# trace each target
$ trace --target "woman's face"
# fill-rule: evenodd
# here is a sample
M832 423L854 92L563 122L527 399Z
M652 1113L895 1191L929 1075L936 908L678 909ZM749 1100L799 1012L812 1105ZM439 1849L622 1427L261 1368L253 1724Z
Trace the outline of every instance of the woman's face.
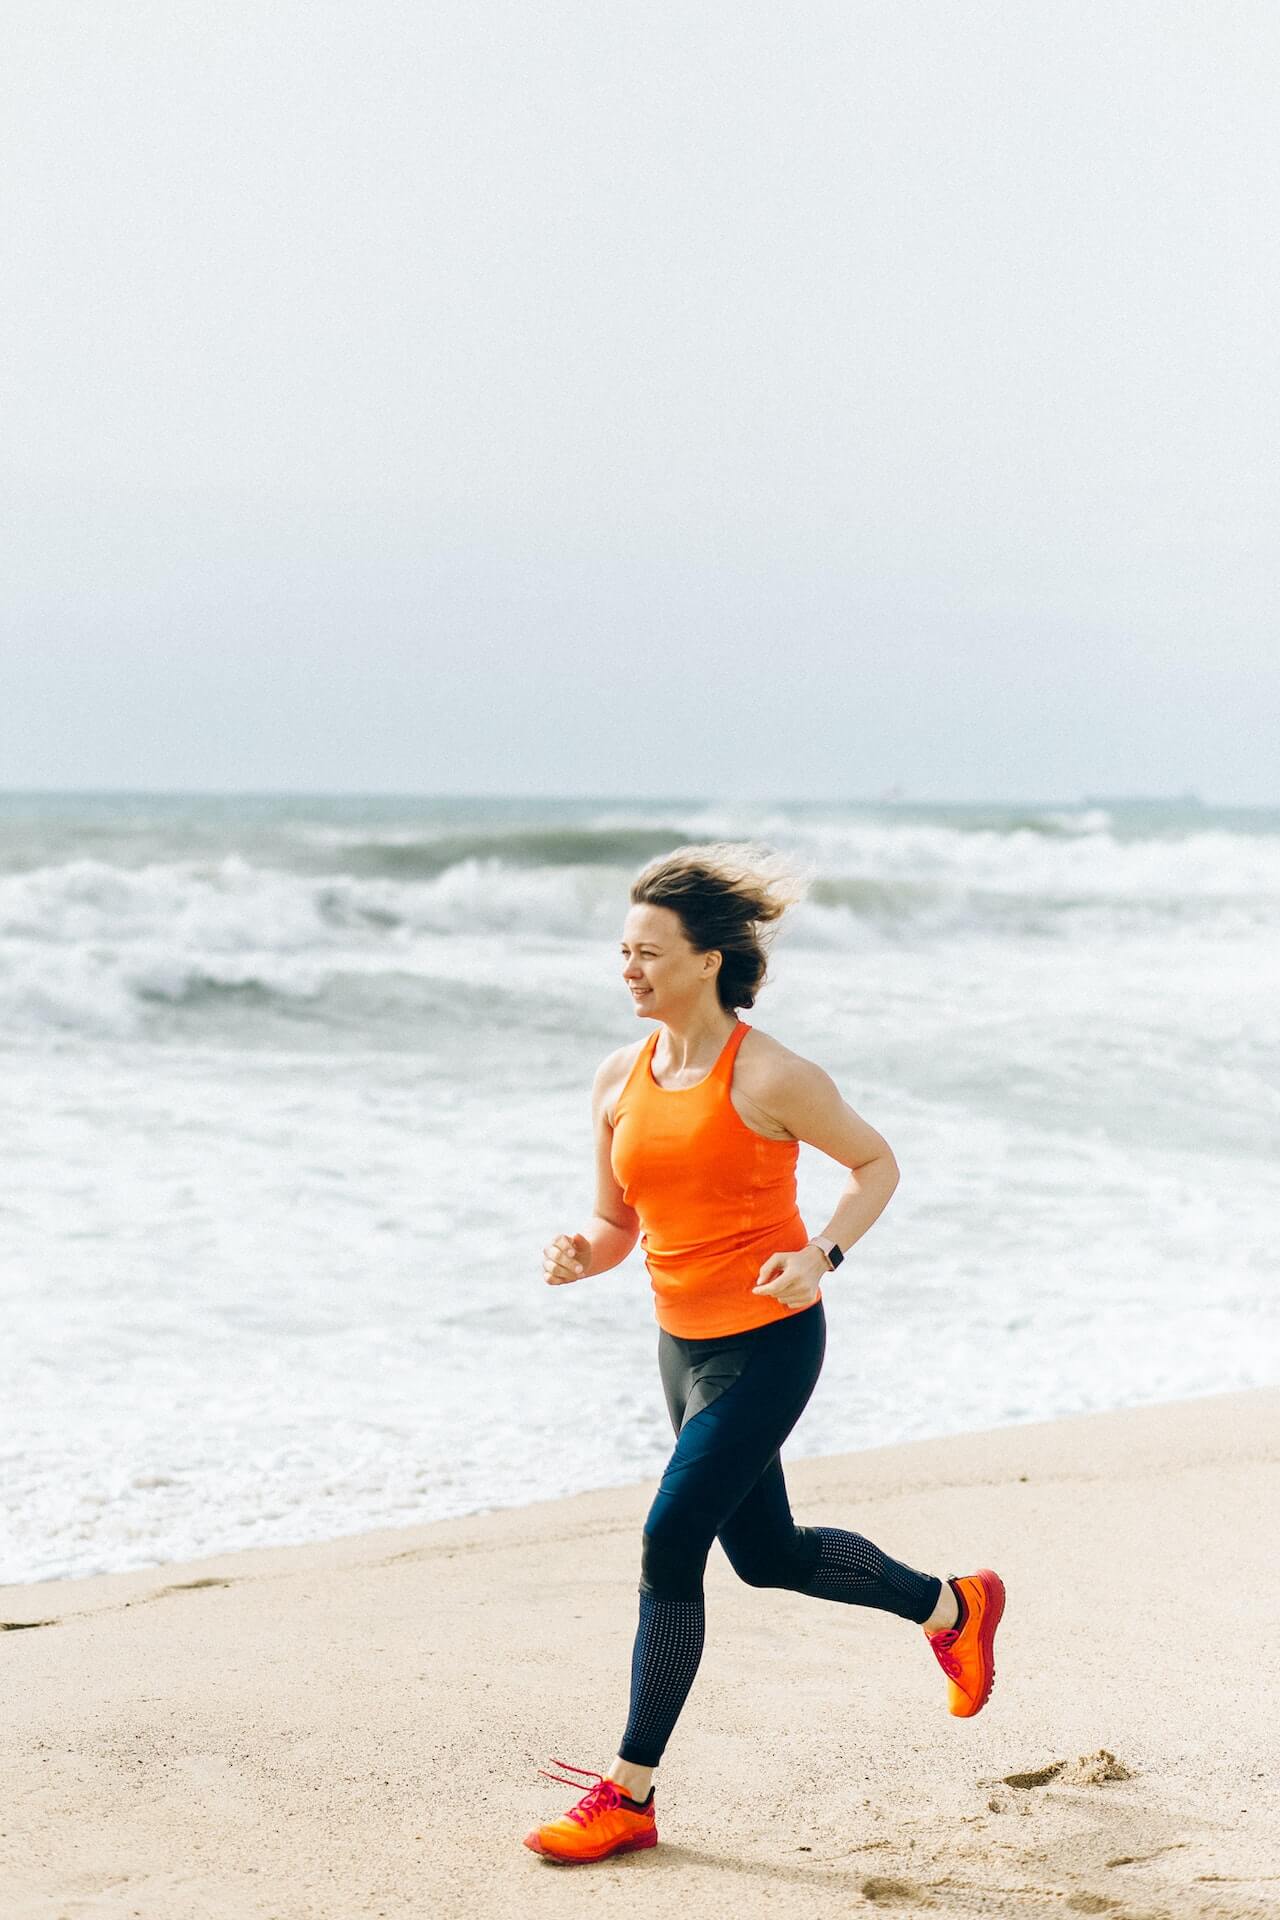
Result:
M683 1010L694 1005L709 982L713 989L719 962L719 953L699 953L690 945L679 916L670 908L646 904L630 906L625 919L621 942L624 981L633 996L636 1012L660 1018L678 1009Z

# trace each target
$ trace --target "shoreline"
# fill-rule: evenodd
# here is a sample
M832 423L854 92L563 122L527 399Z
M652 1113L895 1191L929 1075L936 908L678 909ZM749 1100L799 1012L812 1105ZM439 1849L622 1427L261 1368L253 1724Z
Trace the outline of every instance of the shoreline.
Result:
M358 1526L340 1533L319 1535L312 1539L220 1547L133 1567L102 1569L89 1573L62 1573L30 1579L0 1580L0 1627L26 1624L18 1596L42 1590L52 1594L111 1581L162 1582L166 1576L203 1572L246 1564L264 1556L310 1554L361 1542L407 1541L449 1527L552 1508L595 1495L620 1497L638 1489L655 1488L661 1469L659 1465L646 1478L546 1495L507 1506L482 1507L465 1513L380 1526ZM994 1427L961 1428L951 1432L808 1456L785 1454L788 1483L805 1469L836 1461L872 1463L887 1454L909 1455L913 1449L950 1447L961 1442L1052 1428L1073 1422L1228 1399L1246 1400L1255 1394L1280 1393L1280 1384L1220 1389L1096 1410L1056 1414L1043 1419L1006 1422Z
M1074 1911L1240 1917L1280 1913L1275 1675L1270 1603L1280 1569L1280 1387L1265 1387L785 1461L796 1520L860 1530L912 1564L942 1574L995 1565L1009 1588L992 1700L972 1723L947 1715L944 1680L916 1628L881 1613L740 1584L716 1546L707 1564L707 1643L698 1677L655 1779L661 1844L649 1853L566 1870L523 1849L522 1834L575 1797L537 1773L555 1757L607 1770L625 1718L641 1529L652 1481L299 1546L250 1548L156 1567L0 1588L10 1708L0 1737L6 1920L143 1914L149 1920L320 1920L320 1916L631 1911L638 1896L697 1901L710 1920L768 1905L785 1915L884 1908L1003 1915ZM1086 1781L1055 1765L1106 1753L1129 1777ZM679 1874L639 1890L633 1873Z

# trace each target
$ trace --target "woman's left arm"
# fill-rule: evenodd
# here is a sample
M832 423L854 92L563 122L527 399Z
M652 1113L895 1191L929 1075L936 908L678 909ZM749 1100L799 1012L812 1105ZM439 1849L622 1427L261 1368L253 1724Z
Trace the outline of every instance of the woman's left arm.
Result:
M816 1064L791 1054L777 1063L761 1091L762 1103L798 1139L814 1146L849 1168L849 1178L828 1223L819 1232L833 1239L844 1253L865 1234L887 1205L900 1179L900 1168L887 1141L846 1103L829 1074ZM816 1299L820 1281L829 1268L821 1249L809 1246L799 1251L774 1253L761 1268L754 1292L771 1295L789 1306L807 1306Z

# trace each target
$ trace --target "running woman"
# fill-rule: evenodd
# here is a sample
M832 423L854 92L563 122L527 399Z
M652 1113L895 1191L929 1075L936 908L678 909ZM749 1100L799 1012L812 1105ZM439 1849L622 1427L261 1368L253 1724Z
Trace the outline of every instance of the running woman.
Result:
M592 1098L597 1161L597 1208L586 1232L558 1234L542 1253L546 1284L564 1285L618 1266L641 1237L654 1298L660 1377L676 1442L644 1524L628 1720L609 1774L552 1762L595 1782L563 1816L530 1831L523 1844L556 1861L584 1863L658 1842L652 1780L694 1679L705 1642L703 1568L716 1538L742 1581L887 1612L920 1625L947 1678L949 1711L964 1718L980 1712L994 1684L993 1637L1004 1607L1004 1584L991 1569L943 1579L905 1565L857 1533L830 1526L797 1526L791 1513L779 1452L813 1392L824 1358L826 1330L821 1282L884 1211L900 1173L886 1140L846 1104L826 1071L740 1018L764 984L774 924L804 891L781 858L757 843L719 843L678 849L645 867L632 884L621 940L622 976L651 1032L607 1056L596 1073ZM797 1210L795 1173L801 1140L849 1169L849 1180L823 1232L810 1237ZM585 1782L538 1770L580 1792Z

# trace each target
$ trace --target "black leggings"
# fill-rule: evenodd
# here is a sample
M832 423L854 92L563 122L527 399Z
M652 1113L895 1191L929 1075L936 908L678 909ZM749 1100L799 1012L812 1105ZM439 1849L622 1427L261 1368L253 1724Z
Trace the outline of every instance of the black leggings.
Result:
M750 1331L707 1340L682 1340L660 1329L658 1359L676 1443L648 1513L642 1540L639 1623L632 1658L630 1714L618 1757L637 1765L656 1768L689 1691L702 1654L705 1631L703 1575L711 1544L717 1536L737 1575L751 1586L784 1588L840 1602L884 1610L921 1624L932 1615L941 1593L941 1581L892 1559L857 1533L824 1527L797 1527L791 1512L778 1451L812 1395L825 1355L826 1321L822 1301Z

